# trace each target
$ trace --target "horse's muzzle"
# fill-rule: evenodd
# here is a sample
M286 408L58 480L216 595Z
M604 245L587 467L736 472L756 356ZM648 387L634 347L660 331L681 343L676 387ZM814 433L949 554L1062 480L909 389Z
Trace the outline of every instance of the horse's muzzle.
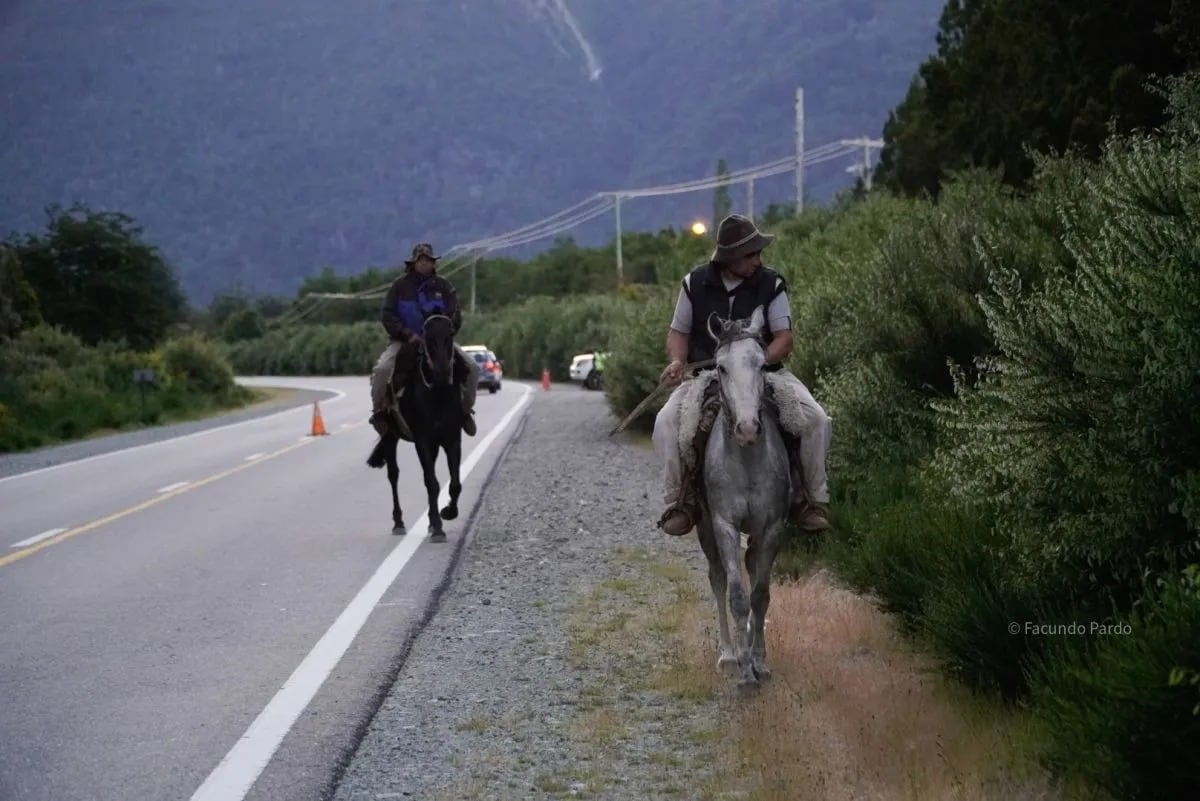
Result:
M734 438L738 445L743 447L752 445L756 442L758 437L762 432L762 425L760 419L756 418L748 421L744 420L737 423L734 429Z

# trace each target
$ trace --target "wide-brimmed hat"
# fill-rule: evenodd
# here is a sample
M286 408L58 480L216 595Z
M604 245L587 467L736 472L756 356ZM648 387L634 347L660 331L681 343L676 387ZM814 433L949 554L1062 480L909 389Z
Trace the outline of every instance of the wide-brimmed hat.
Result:
M405 261L406 265L411 266L422 256L426 257L435 262L440 258L434 254L434 250L432 245L428 243L419 243L413 247L411 257Z
M725 263L741 256L763 250L775 239L774 235L764 234L759 231L752 220L740 214L731 214L722 220L718 227L716 245L710 260L719 263Z

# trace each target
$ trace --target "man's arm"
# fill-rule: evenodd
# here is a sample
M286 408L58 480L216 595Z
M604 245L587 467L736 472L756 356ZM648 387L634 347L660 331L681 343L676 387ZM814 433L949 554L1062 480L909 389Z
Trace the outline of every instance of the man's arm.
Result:
M406 327L396 311L400 293L401 279L394 281L389 289L382 308L381 319L383 326L392 339L406 341L411 337L413 332Z
M790 329L775 331L766 350L765 358L767 364L774 364L783 362L791 352L793 345L793 335Z
M689 348L691 324L691 302L685 288L681 288L666 340L666 349L670 362L660 376L660 382L669 386L676 386L681 382Z
M766 325L772 336L766 351L766 364L782 363L789 355L793 347L793 335L791 330L790 309L790 304L786 291L780 291L771 301L766 310Z
M690 335L686 333L669 328L667 337L666 348L669 359L673 362L686 363L689 346Z

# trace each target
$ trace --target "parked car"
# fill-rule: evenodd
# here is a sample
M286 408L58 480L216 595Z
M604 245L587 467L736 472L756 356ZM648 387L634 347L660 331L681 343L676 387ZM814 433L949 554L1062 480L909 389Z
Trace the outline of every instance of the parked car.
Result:
M590 352L575 355L569 369L570 380L582 383L583 387L590 390L597 390L601 388L605 360L608 356L608 352Z
M485 345L463 346L463 351L473 358L480 369L479 382L479 387L488 389L491 394L500 390L502 386L503 370L502 364L495 354Z

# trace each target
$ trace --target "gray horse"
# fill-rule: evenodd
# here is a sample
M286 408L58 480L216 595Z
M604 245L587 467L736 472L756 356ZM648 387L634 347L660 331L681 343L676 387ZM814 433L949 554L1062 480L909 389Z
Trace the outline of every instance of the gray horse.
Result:
M718 607L720 647L719 666L735 661L740 670L740 685L754 685L771 674L766 664L764 624L770 598L770 580L791 498L791 476L785 443L774 410L764 406L765 383L765 352L759 336L765 320L759 308L749 320L708 320L708 329L718 344L714 354L721 407L705 449L698 538L709 563L709 579ZM744 563L752 583L748 600L740 569L742 532L749 536ZM730 639L726 601L734 619L736 642Z

